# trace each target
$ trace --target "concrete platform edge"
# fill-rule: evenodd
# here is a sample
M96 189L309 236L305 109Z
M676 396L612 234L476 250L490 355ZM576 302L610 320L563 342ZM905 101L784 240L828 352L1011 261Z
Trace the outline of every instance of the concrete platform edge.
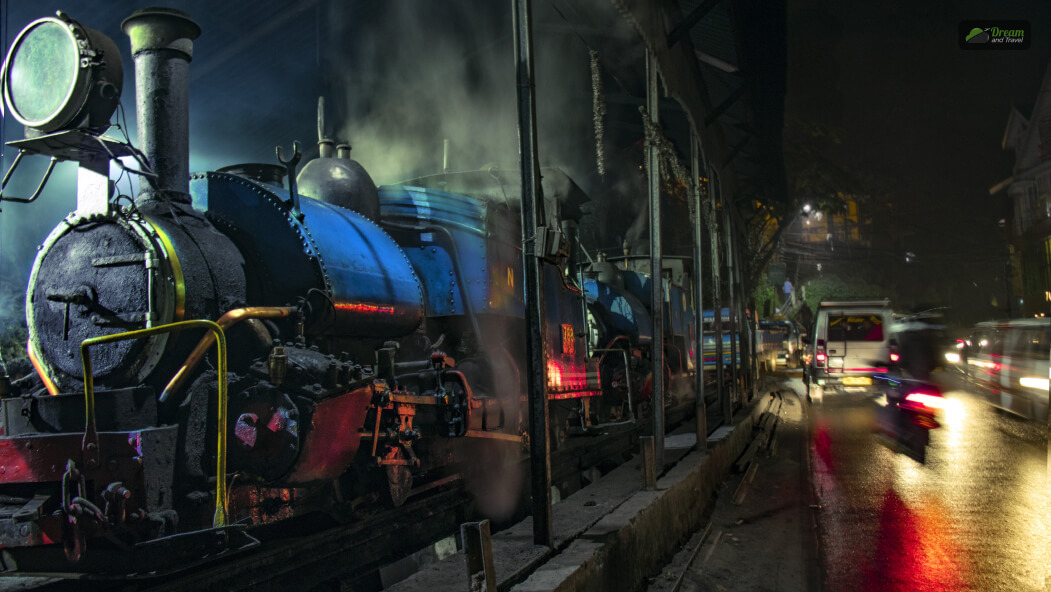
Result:
M700 529L708 505L715 491L728 475L732 463L747 447L755 425L769 405L769 397L761 396L752 403L747 414L733 427L733 431L716 440L710 437L708 451L692 451L661 478L656 491L639 491L570 544L567 548L540 566L523 582L512 588L513 592L548 592L634 590L642 587L646 579L657 572L690 534Z

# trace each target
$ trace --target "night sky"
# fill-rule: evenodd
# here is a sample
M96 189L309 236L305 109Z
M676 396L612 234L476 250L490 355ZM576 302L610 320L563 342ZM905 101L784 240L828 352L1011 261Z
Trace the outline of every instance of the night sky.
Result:
M1011 104L1032 105L1051 55L1051 3L1040 1L969 2L839 1L789 1L789 63L786 120L819 120L840 128L844 135L832 158L847 169L871 175L892 205L903 208L906 242L903 250L916 252L916 261L907 265L901 251L876 253L880 264L916 285L915 299L955 296L954 305L968 309L964 316L996 315L989 299L1003 296L1003 266L1007 256L1004 233L996 224L1005 214L1005 193L990 197L988 189L1012 174L1013 154L1000 148ZM1028 51L964 51L958 47L957 28L961 19L1024 19L1032 24L1032 45ZM938 282L939 290L921 289Z

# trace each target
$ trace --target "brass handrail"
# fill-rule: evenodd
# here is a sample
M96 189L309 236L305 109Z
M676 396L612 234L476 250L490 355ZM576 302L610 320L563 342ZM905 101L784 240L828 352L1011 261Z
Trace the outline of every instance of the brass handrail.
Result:
M226 464L227 416L227 352L225 335L221 326L213 321L205 320L187 320L150 328L85 339L80 346L83 367L85 388L85 433L82 445L82 451L86 468L95 468L99 466L98 436L96 423L93 378L89 350L89 346L150 336L155 334L172 332L188 328L208 328L216 338L218 353L218 445L216 495L216 508L213 520L213 528L227 526Z

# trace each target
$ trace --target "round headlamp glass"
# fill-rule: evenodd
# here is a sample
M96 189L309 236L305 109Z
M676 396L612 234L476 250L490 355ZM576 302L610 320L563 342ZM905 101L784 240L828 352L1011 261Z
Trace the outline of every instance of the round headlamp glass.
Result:
M5 60L0 78L0 88L4 103L13 117L28 128L45 133L76 127L94 129L105 127L118 103L123 77L120 52L109 38L97 31L83 26L60 12L57 17L42 18L32 22L17 35Z
M49 19L41 23L26 32L18 45L12 48L9 64L7 83L7 94L12 112L23 124L34 127L51 120L62 111L72 94L79 65L79 56L68 27Z
M79 110L82 105L70 104L76 94L78 83L82 83L84 77L80 76L80 58L76 42L69 25L55 18L39 19L25 28L15 41L5 63L3 85L4 100L14 117L26 126L43 129L60 127Z

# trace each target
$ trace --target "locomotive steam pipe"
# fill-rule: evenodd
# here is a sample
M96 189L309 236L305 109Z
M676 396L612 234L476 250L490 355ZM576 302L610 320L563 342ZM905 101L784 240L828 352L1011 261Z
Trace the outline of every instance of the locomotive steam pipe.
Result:
M122 29L130 38L136 74L136 107L139 145L156 177L141 190L137 200L168 200L189 203L189 127L188 123L189 103L188 65L193 53L193 40L200 36L201 28L186 14L177 10L165 8L148 8L137 11L122 22Z
M160 403L166 402L170 395L179 389L215 341L215 333L206 333L162 392L158 400ZM224 331L243 320L257 318L283 318L291 315L297 310L292 307L247 307L228 311L216 322Z

